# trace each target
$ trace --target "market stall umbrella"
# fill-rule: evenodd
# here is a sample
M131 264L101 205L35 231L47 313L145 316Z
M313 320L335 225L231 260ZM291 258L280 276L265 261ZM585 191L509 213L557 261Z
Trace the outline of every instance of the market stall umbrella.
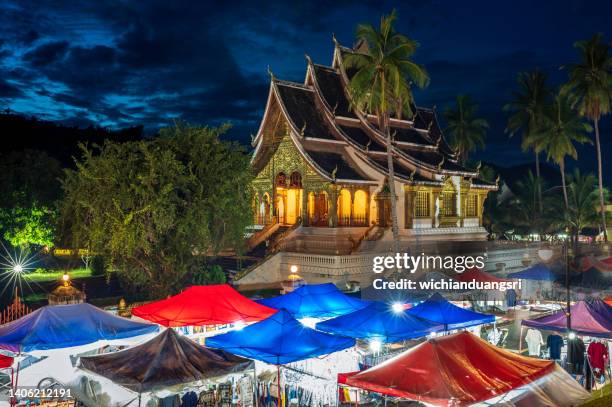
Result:
M160 328L156 325L138 322L113 315L94 306L86 303L77 304L45 306L19 319L0 326L0 348L9 350L15 353L66 348L90 344L103 340L113 340L133 337L155 332Z
M457 280L464 282L466 282L474 280L478 282L498 282L498 283L511 281L510 280L497 277L492 275L477 268L471 268L465 272L456 276Z
M262 320L274 314L276 310L257 303L247 298L225 283L225 285L192 286L177 295L132 309L132 315L169 327L215 325L222 325L240 322L248 323Z
M412 316L428 320L443 325L443 330L449 330L466 328L472 326L479 325L487 323L491 323L495 321L495 316L476 312L459 307L451 303L438 293L432 295L429 299L406 311Z
M569 405L588 398L589 394L553 361L541 360L516 354L496 347L468 332L463 332L429 340L379 365L363 371L338 375L338 382L347 385L390 396L407 398L441 406L464 406L500 397L508 403L514 398L514 405ZM518 394L504 398L509 392L520 389L524 390ZM547 400L546 404L537 404Z
M14 358L12 357L0 354L0 369L4 369L11 368L13 364Z
M334 284L330 283L325 284L311 285L304 285L289 293L279 296L258 301L258 303L278 310L285 309L291 313L295 318L319 318L334 317L350 313L363 308L370 303L346 295L339 290Z
M275 314L264 320L246 327L241 330L229 332L206 339L206 345L213 348L223 349L234 354L262 361L277 366L278 399L280 400L280 365L328 354L354 346L356 341L351 338L337 336L317 331L304 325L295 319L287 310L281 309Z
M612 307L601 300L596 300L589 302L583 300L577 302L570 307L571 319L571 327L572 331L582 335L612 339ZM567 319L566 310L562 310L550 315L531 320L524 320L520 323L525 326L546 330L559 331L565 331L567 328Z
M547 266L543 264L539 263L535 265L518 272L511 273L507 275L508 278L517 279L533 280L542 281L556 281L560 279L560 275L554 272Z
M287 311L283 309L267 319L248 326L242 329L211 337L206 339L206 346L225 350L234 354L276 365L280 365L328 354L354 346L356 341L351 338L337 336L315 330L304 325L298 321Z
M151 340L137 346L118 352L96 356L80 357L80 368L107 378L116 383L140 394L169 387L183 383L190 383L200 380L224 376L229 374L242 372L254 368L254 362L221 350L209 349L199 345L187 338L180 336L172 329L167 329Z
M389 343L426 336L430 333L440 331L444 329L441 324L424 320L411 315L405 310L394 310L391 304L380 302L373 302L365 308L352 313L322 322L316 324L316 328L322 331L359 339L376 340Z

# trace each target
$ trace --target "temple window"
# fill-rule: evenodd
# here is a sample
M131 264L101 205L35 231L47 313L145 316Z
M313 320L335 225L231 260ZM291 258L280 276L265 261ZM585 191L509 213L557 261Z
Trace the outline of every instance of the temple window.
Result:
M338 197L338 206L337 210L338 218L338 224L344 226L350 226L351 208L351 196L350 191L346 189L342 189Z
M366 226L367 222L367 193L362 190L357 190L354 195L353 212L353 225Z
M419 191L416 193L415 210L415 217L430 217L430 203L429 199L430 193L427 191Z
M295 171L291 174L290 179L290 183L289 188L302 188L302 178L300 173L296 171Z
M281 172L277 174L276 179L276 187L286 188L287 186L287 178L285 173Z
M478 196L475 194L469 194L467 198L466 209L466 216L469 217L474 217L478 216L477 211L477 200Z
M442 205L441 212L441 216L447 217L451 217L456 216L457 211L456 210L456 192L452 189L446 189L441 194L441 201Z

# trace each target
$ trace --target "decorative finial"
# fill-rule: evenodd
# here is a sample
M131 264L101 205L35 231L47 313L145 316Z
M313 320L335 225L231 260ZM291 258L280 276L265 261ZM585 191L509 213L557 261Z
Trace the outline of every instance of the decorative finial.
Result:
M391 142L395 142L395 140L397 132L398 131L394 130L393 133L390 134L391 140Z
M479 161L476 167L476 171L479 173L482 166L482 161Z
M429 122L427 130L428 132L430 131L433 124L433 119Z
M441 170L443 165L445 162L445 156L442 156L442 160L440 162L437 166L437 169L440 170Z
M336 109L338 108L339 102L336 102L335 106L333 107L332 114L335 116Z
M303 139L305 136L305 132L307 124L308 123L304 123L303 127L300 130L300 135Z
M339 46L339 43L335 35L335 33L332 33L332 39L335 45L335 46Z
M271 69L270 65L267 66L267 71L272 81L276 80L275 79L275 77Z
M331 177L334 183L336 180L336 175L338 168L337 163L335 167L332 171L331 176Z
M253 145L255 141L255 136L252 132L250 135L251 141L251 145Z
M369 148L372 142L372 139L368 139L368 141L365 147L367 153L369 150Z
M312 61L310 57L307 53L305 53L305 57L308 63L308 64L312 64Z
M495 181L496 187L500 186L499 185L499 183L501 179L500 175L498 174Z
M409 177L409 181L412 182L414 181L414 177L416 173L416 168L414 168L412 172L411 172Z
M437 150L439 148L441 143L442 137L439 137L436 142L436 145L435 146Z

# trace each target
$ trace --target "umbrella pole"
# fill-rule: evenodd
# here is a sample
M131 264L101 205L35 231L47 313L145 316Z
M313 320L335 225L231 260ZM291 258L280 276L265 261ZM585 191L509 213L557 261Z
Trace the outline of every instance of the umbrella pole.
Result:
M15 375L14 388L14 392L12 404L14 407L16 404L16 397L15 393L17 392L18 382L20 367L20 361L17 362L17 367ZM20 356L20 353L17 355Z
M259 407L258 401L259 401L258 393L258 389L257 376L255 363L253 363L253 372L254 376L253 385L253 398L254 396L253 404L255 407Z
M138 406L141 407L141 397L142 393L140 391L138 394Z
M277 394L278 400L277 405L278 407L282 407L281 390L280 367L280 365L277 365Z
M525 328L521 325L519 340L519 354L522 354L522 348L523 328Z
M11 367L11 389L14 389L14 374L15 372L13 367ZM11 407L14 405L14 393L10 399L10 403ZM12 391L14 392L14 390Z

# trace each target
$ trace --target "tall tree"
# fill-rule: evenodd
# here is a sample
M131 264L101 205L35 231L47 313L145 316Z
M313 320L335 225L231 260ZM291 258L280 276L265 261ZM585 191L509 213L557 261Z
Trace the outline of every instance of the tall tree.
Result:
M565 175L565 159L568 156L576 160L578 156L574 143L591 143L590 139L587 133L592 130L591 126L582 119L573 108L574 99L570 94L561 91L555 95L552 106L548 109L545 118L544 123L538 133L531 136L528 141L532 145L534 145L537 153L541 151L546 151L547 159L556 163L560 168L565 208L568 208L568 199Z
M524 151L532 149L535 155L536 177L538 181L538 208L541 213L543 210L540 167L539 158L539 154L536 150L535 146L530 142L531 136L538 131L538 127L542 125L543 118L550 94L550 90L546 86L546 75L538 70L529 73L525 72L520 73L517 80L519 90L513 92L513 100L504 106L502 110L513 113L508 120L506 131L511 137L518 132L522 132L522 142L521 146Z
M486 132L489 127L488 123L485 119L476 117L478 109L478 105L472 102L468 95L458 95L456 98L455 106L447 108L444 113L444 117L447 123L446 130L451 137L451 143L458 152L462 163L466 163L470 152L474 151L479 148L484 148Z
M251 222L250 197L251 170L248 156L239 145L218 139L226 128L193 127L179 124L161 131L159 136L151 140L123 143L107 142L99 151L85 150L83 160L77 163L77 169L67 171L63 186L65 194L61 210L62 229L76 247L83 247L104 257L110 269L116 271L121 281L133 289L147 289L151 294L162 296L176 292L189 281L189 277L201 271L205 255L217 253L221 248L236 247L243 243L244 228Z
M565 214L565 221L571 233L573 241L576 242L579 234L583 228L597 225L599 216L596 210L599 195L595 187L597 183L595 176L592 174L583 174L576 168L568 177L568 198L569 204ZM607 191L604 189L604 196L607 196Z
M567 86L577 96L577 104L580 114L592 121L595 131L595 139L598 167L599 200L604 238L607 242L607 231L603 179L602 159L599 128L599 123L602 116L610 113L610 102L612 98L612 58L609 54L611 46L609 43L603 43L603 34L596 34L590 40L577 41L574 45L580 52L580 63L569 66L569 80Z
M407 114L412 115L411 108L413 97L410 84L413 83L420 87L427 86L429 78L424 68L411 60L418 46L417 42L395 31L394 24L397 18L395 10L389 15L381 17L379 29L370 24L362 24L357 27L356 37L366 45L364 52L352 53L345 57L346 68L352 68L356 71L350 81L350 90L352 103L362 110L375 114L378 119L378 130L386 137L387 159L389 178L389 190L391 197L392 230L396 251L400 251L397 207L395 189L395 175L393 161L393 147L390 129L390 116L400 118Z

